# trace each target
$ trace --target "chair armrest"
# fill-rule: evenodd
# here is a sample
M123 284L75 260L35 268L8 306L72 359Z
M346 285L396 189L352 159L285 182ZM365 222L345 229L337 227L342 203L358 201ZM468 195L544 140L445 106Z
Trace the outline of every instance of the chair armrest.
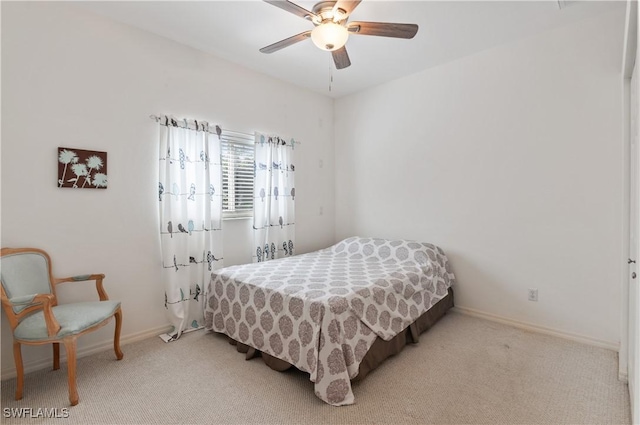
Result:
M54 279L53 283L57 285L58 284L68 282L73 282L90 281L94 280L96 283L96 289L98 293L99 297L101 301L106 301L109 299L107 294L103 287L103 283L102 282L105 277L105 274L93 274L89 275L81 275L64 278Z
M59 331L61 327L54 315L52 309L56 297L52 294L33 294L11 298L12 299L5 298L2 300L3 304L8 304L8 307L33 304L43 304L43 312L48 334L50 337L56 335Z

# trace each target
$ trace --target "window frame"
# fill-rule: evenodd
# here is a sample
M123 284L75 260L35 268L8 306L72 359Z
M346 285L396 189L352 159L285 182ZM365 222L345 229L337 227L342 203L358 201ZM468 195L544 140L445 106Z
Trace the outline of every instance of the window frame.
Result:
M222 189L223 202L222 211L222 220L246 219L253 218L253 209L255 205L254 187L255 183L255 169L251 183L251 209L235 210L235 201L234 204L234 210L229 210L224 208L224 197L227 196L227 208L230 203L230 197L234 199L237 194L235 187L235 169L232 174L227 170L227 191L224 190L225 169L231 169L235 163L225 166L225 160L221 158L221 169L222 174L221 179L223 188ZM221 137L221 157L225 149L224 145L230 146L237 145L243 145L253 148L255 143L253 135L243 134L239 136L230 136L223 133ZM253 167L255 167L255 150L252 156ZM233 186L233 194L231 195L230 190Z

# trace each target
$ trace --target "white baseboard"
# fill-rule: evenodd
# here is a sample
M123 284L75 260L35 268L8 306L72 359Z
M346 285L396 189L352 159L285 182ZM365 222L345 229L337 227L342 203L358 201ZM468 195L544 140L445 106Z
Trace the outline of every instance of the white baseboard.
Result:
M582 335L545 327L529 323L519 321L466 307L456 306L452 309L463 314L488 320L512 326L518 328L530 331L558 337L569 340L618 352L620 348L620 343L597 339Z
M120 340L121 346L165 333L171 329L171 325L166 325L151 329L122 336ZM77 358L81 358L87 356L100 352L113 349L113 338L109 340L91 345L78 350L77 353ZM24 374L52 367L52 357L24 363ZM11 379L16 377L16 373L15 366L7 368L1 370L1 380ZM61 361L66 361L66 353L61 349L60 357Z

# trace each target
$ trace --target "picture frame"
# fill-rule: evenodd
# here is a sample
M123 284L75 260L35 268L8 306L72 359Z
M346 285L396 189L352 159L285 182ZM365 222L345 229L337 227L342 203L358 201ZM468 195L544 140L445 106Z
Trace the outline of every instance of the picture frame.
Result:
M59 188L90 189L107 189L107 152L95 151L64 147L58 147L58 175L57 184Z

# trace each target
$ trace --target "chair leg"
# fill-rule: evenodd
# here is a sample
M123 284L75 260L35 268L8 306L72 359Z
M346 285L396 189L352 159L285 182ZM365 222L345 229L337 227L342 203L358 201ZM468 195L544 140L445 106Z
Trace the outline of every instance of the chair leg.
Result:
M58 343L53 343L53 370L58 370L60 367L60 344Z
M79 400L76 384L76 338L69 338L64 340L64 343L67 356L68 377L69 393L69 400L71 405L74 406L78 404Z
M17 377L16 391L15 400L21 400L23 396L23 384L24 374L22 358L21 353L21 347L20 343L14 340L13 345L13 350L16 369Z
M116 356L117 360L121 360L123 358L123 354L120 348L120 336L122 324L122 312L120 308L115 312L115 324L114 345L114 349Z

